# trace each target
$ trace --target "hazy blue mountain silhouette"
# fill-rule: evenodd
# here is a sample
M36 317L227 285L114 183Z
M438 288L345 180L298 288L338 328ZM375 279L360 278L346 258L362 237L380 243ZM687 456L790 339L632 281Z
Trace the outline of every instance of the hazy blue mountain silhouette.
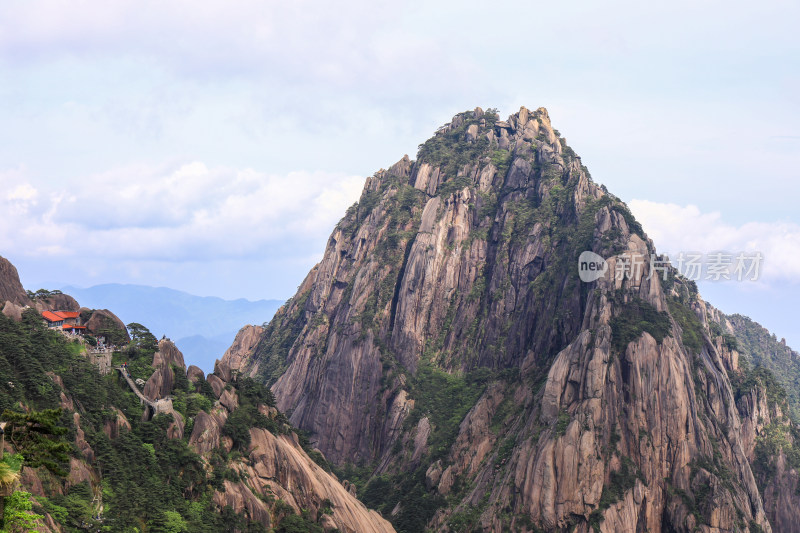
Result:
M203 297L168 288L128 284L102 284L83 289L70 286L61 287L62 291L75 297L83 307L108 309L116 314L126 323L137 322L147 326L159 339L163 334L174 340L184 354L187 364L195 364L207 372L212 371L214 360L220 357L231 343L237 331L246 324L261 324L270 320L274 313L285 302L278 300L265 300L251 301L246 299L226 300L216 297Z

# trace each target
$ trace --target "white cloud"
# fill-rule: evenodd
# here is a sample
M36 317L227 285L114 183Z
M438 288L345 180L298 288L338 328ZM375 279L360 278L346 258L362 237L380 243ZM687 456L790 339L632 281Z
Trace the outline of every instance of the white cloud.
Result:
M222 1L175 2L137 1L65 3L45 0L5 3L0 9L0 56L12 62L46 62L63 56L93 59L103 56L137 56L192 78L257 76L291 85L301 82L325 83L328 89L380 84L384 91L392 91L398 82L409 85L397 72L419 70L421 75L436 76L440 82L455 83L465 72L460 62L452 62L443 38L416 35L408 31L392 32L391 28L405 20L405 10L390 9L378 2L359 0L334 3L305 0L286 2L241 1L234 4ZM420 53L426 60L420 65Z
M787 281L800 284L800 225L787 222L748 222L737 226L725 222L719 212L704 213L695 205L680 206L672 203L661 203L644 200L632 200L628 205L660 252L674 254L681 252L701 252L705 254L720 251L739 253L762 252L763 258L762 281L768 284Z
M564 132L596 177L622 198L654 198L679 204L722 202L732 210L749 209L754 220L774 215L796 219L793 199L800 191L797 143L797 69L786 68L800 58L796 26L800 3L780 0L759 3L685 0L649 6L631 1L555 3L510 2L500 10L469 2L268 1L258 0L94 1L6 0L0 10L0 169L28 165L0 176L0 251L73 259L81 272L139 272L139 281L174 285L213 269L208 261L173 278L159 277L184 258L272 256L269 275L294 286L320 252L330 228L361 188L361 176L409 153L456 112L479 105L515 112L519 105L548 107L557 127ZM718 244L732 229L718 215L687 212L683 215L720 233L700 236ZM289 173L297 168L344 171L337 174ZM767 264L784 250L775 245ZM667 236L680 244L681 231ZM179 160L177 166L152 163Z
M26 181L15 186L13 182L22 178L18 172L0 174L0 189L12 190L0 203L0 209L15 216L2 218L8 227L0 236L0 245L5 253L37 256L42 258L71 256L83 260L185 261L265 258L290 243L315 242L321 236L326 236L350 204L357 200L363 185L363 177L323 172L294 172L287 175L272 175L249 169L213 168L196 161L178 165L155 167L141 166L121 168L62 184L63 189L44 194ZM19 208L34 202L40 203L36 210Z
M7 197L9 201L32 202L35 200L38 195L38 191L29 184L25 183L20 185L19 185L9 193Z

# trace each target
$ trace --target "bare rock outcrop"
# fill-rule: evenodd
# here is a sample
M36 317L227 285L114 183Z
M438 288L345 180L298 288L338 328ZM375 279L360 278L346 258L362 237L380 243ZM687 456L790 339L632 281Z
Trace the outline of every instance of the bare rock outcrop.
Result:
M207 381L212 388L217 398L221 396L225 388L226 383L215 374L211 374L207 377Z
M109 438L113 440L119 437L120 433L124 431L131 431L131 424L123 412L115 407L111 407L115 414L115 418L106 420L104 424L103 431Z
M785 414L781 406L788 407L783 399L775 394L774 383L766 384L758 378L747 383L753 386L738 398L737 404L742 420L742 442L745 453L753 466L755 476L763 497L764 507L774 531L796 533L800 533L800 472L797 460L797 451L800 447L800 442L797 442L797 433L791 428L794 424ZM794 460L790 459L790 455L794 455Z
M205 379L205 375L202 369L194 365L190 365L187 370L187 377L190 382L195 384L202 379Z
M186 368L183 354L171 340L167 339L161 339L158 343L158 348L154 356L152 366L155 368L166 366L174 365L182 369Z
M67 488L84 482L95 483L98 481L97 476L86 462L72 457L69 462L69 472L66 481Z
M774 532L796 533L800 532L800 509L798 505L798 491L800 491L800 474L791 466L785 453L781 451L774 459L773 465L774 469L773 476L765 486L764 493L765 510L770 519Z
M156 400L168 397L170 395L175 383L175 377L173 369L168 365L162 365L156 369L147 381L142 392L148 398L152 400Z
M42 481L37 471L38 469L33 469L24 465L20 472L20 485L34 496L46 496Z
M102 309L90 310L85 308L81 308L82 313L85 309L89 314L89 317L85 324L87 330L94 335L100 335L109 330L117 331L126 340L130 341L126 326L121 319L112 312L106 309Z
M85 433L81 427L80 422L80 417L79 413L75 412L73 414L73 423L76 429L75 444L82 454L85 459L90 462L94 460L95 455L93 450L85 437Z
M245 481L224 480L224 490L214 492L213 502L220 507L230 506L235 511L268 527L274 527L273 520L280 520L282 516L275 517L266 497L285 501L297 512L310 512L313 520L325 525L326 531L336 530L353 533L364 531L393 532L392 526L377 513L368 509L332 475L315 463L302 448L295 432L277 436L264 429L254 427L249 429L250 445L246 458L228 465L239 473ZM219 402L211 413L199 412L195 418L188 445L203 457L219 447L229 452L235 443L229 436L221 436L228 416L239 408L239 399L235 388L222 378L233 379L233 373L226 361L217 361L214 374L208 375L208 380L219 393ZM260 413L274 420L279 412L273 407L261 404L256 406Z
M221 360L226 363L230 369L235 370L242 368L260 339L264 332L264 327L252 325L247 325L240 329L235 338L231 346L227 349Z
M81 308L79 304L72 296L63 293L59 294L55 294L42 298L35 298L33 305L38 312L49 311L80 311Z
M19 322L22 318L22 314L25 309L25 307L16 304L10 301L5 301L2 307L2 314L14 320Z
M8 301L18 306L24 307L32 304L20 281L18 271L10 261L0 255L0 302Z
M189 440L189 446L193 448L197 453L203 455L220 446L221 429L224 424L224 420L202 411L195 416L192 433Z
M234 389L226 389L220 396L219 400L220 404L226 408L229 412L233 412L237 408L239 404L237 395Z
M252 520L262 523L265 527L269 528L272 524L270 509L263 500L258 498L249 488L244 482L232 482L226 479L223 483L224 491L216 491L213 496L213 502L221 508L229 506L236 512L242 514L246 513Z
M220 378L223 382L230 383L233 381L232 376L232 369L226 360L222 360L215 361L214 374Z
M169 397L175 385L175 372L185 372L185 365L183 355L177 347L168 339L161 339L158 343L158 348L154 355L152 365L156 369L147 381L143 390L143 395L152 400L158 400Z
M277 497L282 499L297 510L306 509L313 510L315 515L321 511L321 501L330 501L332 512L330 519L340 531L350 533L368 531L377 533L394 531L391 525L376 512L368 509L349 492L332 476L309 458L294 439L286 435L276 436L263 429L251 428L251 445L248 466L244 467L250 484L255 490L263 494L271 492ZM242 505L247 505L244 497Z
M173 439L181 439L184 437L185 421L181 413L173 409L167 412L173 416L173 422L167 427L167 434L168 438Z

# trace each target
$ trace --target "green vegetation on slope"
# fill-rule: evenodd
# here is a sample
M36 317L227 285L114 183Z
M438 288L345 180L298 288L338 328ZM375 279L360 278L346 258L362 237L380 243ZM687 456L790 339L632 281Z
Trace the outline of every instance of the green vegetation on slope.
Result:
M63 468L69 460L68 453L70 449L69 445L59 438L69 432L66 428L58 425L59 419L62 413L62 409L45 409L47 410L24 413L7 410L2 413L2 419L7 422L5 434L7 440L24 459L26 466L33 468L43 467L58 476L66 476L68 472Z
M483 156L490 154L490 142L485 136L481 136L473 143L464 143L464 135L469 125L480 123L479 119L472 118L472 112L467 111L459 115L462 121L461 125L446 132L438 134L419 146L418 160L440 167L446 177L455 177L458 171L466 164L473 164ZM458 189L452 189L443 193L440 188L439 194L450 194Z
M428 465L438 460L446 460L447 453L455 441L460 423L484 392L488 383L494 379L504 379L517 375L510 371L498 373L482 368L465 375L448 374L426 361L410 379L409 395L415 400L415 407L410 416L404 423L405 433L409 434L423 417L428 417L432 429L428 439L428 450L423 459L413 470L405 470L369 477L370 467L356 468L350 465L335 470L341 479L347 479L359 488L358 497L369 507L377 510L390 520L399 533L410 533L425 530L426 525L438 510L449 502L444 497L430 492L425 485L425 475ZM413 451L409 442L405 449L399 440L396 445L396 453L409 454ZM459 478L454 486L455 493L459 491L462 482ZM397 507L400 511L392 516L392 511Z
M780 384L787 395L789 414L795 422L800 422L800 355L780 341L774 335L757 323L745 316L734 314L727 317L734 329L734 334L740 352L748 357L754 367L762 366L770 370Z
M658 343L662 342L664 337L669 334L671 326L669 315L665 312L659 312L651 304L637 297L629 302L622 304L620 312L612 318L610 323L612 331L612 347L615 353L619 354L623 353L629 343L639 338L645 331L651 334Z
M286 360L293 344L302 331L306 324L305 304L311 292L307 291L295 299L290 299L276 314L274 318L265 326L265 332L255 350L254 359L259 361L259 367L258 376L260 381L270 386L283 374L287 366ZM294 306L295 310L291 316L286 315L287 310Z
M776 475L778 459L781 454L785 456L788 466L800 473L800 428L786 419L777 418L770 421L756 438L755 456L751 466L762 494L765 487ZM740 361L739 372L734 372L729 375L737 402L744 396L757 387L764 391L770 406L777 405L786 413L789 406L787 392L776 375L764 366L753 367L744 356Z
M668 302L670 313L681 328L683 345L694 354L699 354L703 347L703 325L689 305L683 301L669 297Z
M428 363L424 363L418 368L417 373L413 376L409 393L415 400L415 408L405 422L407 428L411 428L424 416L428 417L433 429L428 441L431 452L431 462L443 457L449 449L457 435L458 427L466 414L473 407L484 391L487 383L492 374L487 368L479 369L465 376L449 374Z
M33 499L31 508L40 514L47 513L68 532L99 530L113 532L183 532L204 531L266 533L266 527L226 508L220 509L211 501L214 490L224 490L223 480L239 481L238 473L228 467L246 444L243 430L255 425L277 432L285 431L284 418L267 419L254 408L259 404L274 406L274 396L264 385L244 376L235 383L242 408L230 416L223 432L234 437L236 448L228 454L220 449L211 457L210 470L188 445L193 418L202 409L210 409L215 398L205 379L193 386L181 369L176 368L173 404L187 422L183 439L167 439L167 430L173 422L172 415L158 415L150 421L142 421L143 407L117 371L102 377L81 351L81 346L46 328L37 314L29 310L18 323L0 314L0 380L0 405L6 407L7 439L21 454L6 454L6 461L34 468L48 496ZM122 353L114 353L114 363L128 362L133 376L145 378L151 374L155 344L147 328L134 325L134 342ZM93 456L89 462L75 443L77 431L70 412L61 411L59 377L80 415L80 428ZM276 531L318 531L318 525L288 509L281 508ZM70 457L89 464L101 477L99 484L86 482L65 483ZM110 438L106 427L117 422L119 408L132 427ZM6 498L6 512L24 508L28 500L16 495Z

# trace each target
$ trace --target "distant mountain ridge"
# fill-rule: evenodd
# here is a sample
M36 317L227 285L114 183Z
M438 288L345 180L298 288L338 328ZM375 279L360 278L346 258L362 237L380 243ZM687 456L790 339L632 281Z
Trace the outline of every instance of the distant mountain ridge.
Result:
M209 372L213 370L214 360L220 357L233 340L236 332L244 324L261 324L269 320L284 301L276 300L261 300L253 301L245 299L227 300L217 297L201 297L170 288L128 284L102 284L83 289L71 286L64 286L59 289L74 297L87 307L113 309L125 323L137 322L146 326L159 338L164 335L175 340L176 344L183 350L188 362Z

